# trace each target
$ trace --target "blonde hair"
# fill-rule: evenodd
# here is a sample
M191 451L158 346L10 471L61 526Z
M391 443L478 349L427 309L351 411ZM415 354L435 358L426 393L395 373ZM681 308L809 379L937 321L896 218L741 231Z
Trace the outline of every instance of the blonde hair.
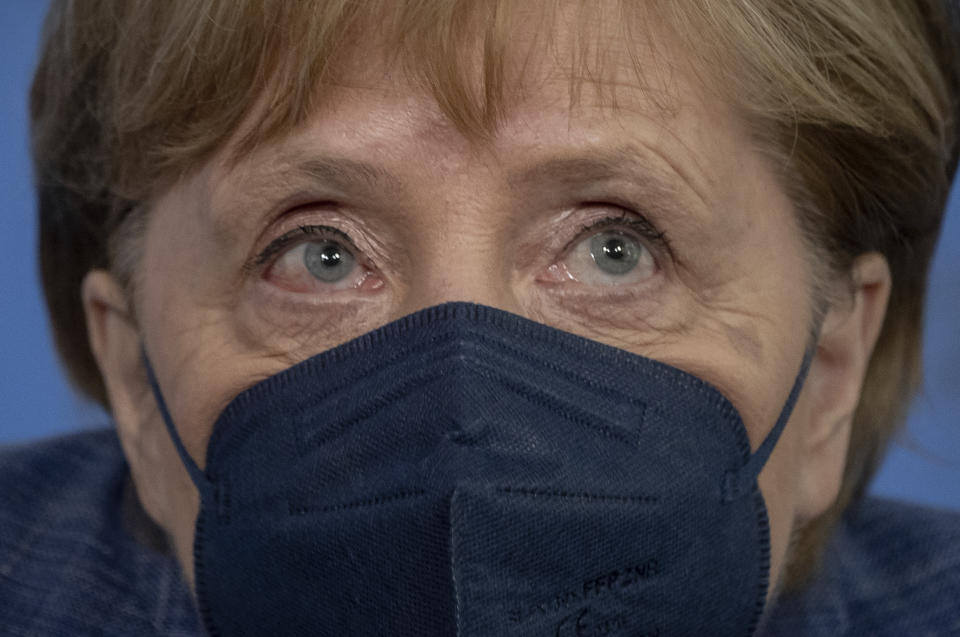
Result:
M492 133L504 111L505 61L511 50L510 26L536 13L548 35L555 3L544 2L532 13L530 2L451 0L275 0L54 0L47 20L42 51L31 94L33 148L39 200L41 271L55 339L72 381L84 394L106 406L104 384L89 348L79 293L82 276L91 269L117 267L118 246L129 239L132 213L156 191L213 156L255 112L256 116L238 146L242 151L295 129L322 101L323 91L362 38L373 39L436 99L453 124L476 138ZM808 573L837 515L863 492L919 383L922 319L927 271L957 157L958 63L947 8L933 0L904 0L772 2L761 0L616 1L576 5L577 21L584 33L600 11L620 22L629 38L641 12L665 25L690 54L705 84L722 88L755 132L759 146L773 158L811 244L840 275L857 255L876 249L888 259L893 277L892 300L856 412L841 497L830 512L800 532L788 580L796 586ZM577 63L588 66L587 35ZM601 74L585 74L602 84Z

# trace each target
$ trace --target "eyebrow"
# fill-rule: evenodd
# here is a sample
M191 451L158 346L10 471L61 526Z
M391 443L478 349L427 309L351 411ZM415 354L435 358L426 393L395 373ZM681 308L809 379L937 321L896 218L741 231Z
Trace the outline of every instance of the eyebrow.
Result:
M396 193L404 189L398 178L382 168L366 162L337 157L311 157L292 164L295 172L313 181L347 191L353 191L361 187L369 191Z
M537 184L550 183L579 184L620 180L628 181L648 192L668 198L674 198L683 194L682 190L690 189L697 199L703 201L700 193L683 174L679 173L669 161L659 155L654 155L634 145L626 145L615 148L593 151L575 156L546 159L508 178L510 185L517 189ZM654 164L667 164L675 175L665 175L663 168L655 168ZM683 184L687 188L681 188L678 184Z
M508 175L506 184L514 190L536 190L547 188L552 192L563 190L587 191L614 181L624 181L650 198L647 205L672 209L668 202L689 201L705 202L694 185L663 156L632 144L626 144L615 148L579 150L566 157L548 157ZM402 200L405 189L403 182L398 176L373 163L339 156L320 156L306 155L301 151L280 159L278 168L256 178L248 194L288 191L291 177L347 195L370 200L393 202Z
M349 196L367 200L378 199L394 201L400 198L404 189L401 181L394 175L382 168L370 163L337 156L315 156L299 151L276 159L272 168L260 171L255 163L243 162L241 176L231 175L226 182L232 184L223 198L217 196L210 207L212 224L226 237L231 236L238 220L251 223L269 210L278 210L299 198L316 195L315 189L319 187L333 197Z

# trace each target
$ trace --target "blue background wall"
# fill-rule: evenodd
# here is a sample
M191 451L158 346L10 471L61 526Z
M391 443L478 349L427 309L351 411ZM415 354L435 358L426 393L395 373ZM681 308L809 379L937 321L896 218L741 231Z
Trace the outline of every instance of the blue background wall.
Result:
M45 4L39 0L4 0L0 9L0 191L4 199L0 214L0 443L37 438L79 428L107 424L107 417L72 394L59 370L50 340L35 267L35 227L26 133L26 96ZM960 328L960 188L954 189L932 275L927 328L925 391L912 410L907 429L892 450L874 486L874 492L960 509Z

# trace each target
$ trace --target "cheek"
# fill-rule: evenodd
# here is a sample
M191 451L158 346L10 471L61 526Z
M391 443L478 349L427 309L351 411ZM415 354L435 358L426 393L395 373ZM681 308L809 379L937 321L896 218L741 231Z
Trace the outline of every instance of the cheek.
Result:
M191 481L169 434L152 401L152 396L148 395L151 403L144 406L147 413L140 431L140 436L134 441L121 437L139 502L147 514L165 533L188 579L192 584L193 570L192 549L195 523L199 510L199 494Z
M806 410L801 399L768 461L759 477L759 485L765 501L770 525L771 556L770 579L770 593L784 575L784 569L789 557L790 542L794 531L799 488L798 474L803 422Z
M183 349L192 352L171 368L173 372L166 375L175 379L163 388L173 420L187 450L201 469L205 466L207 446L216 426L216 422L222 412L237 395L258 382L292 365L293 361L287 355L273 357L262 355L252 356L229 345L229 334L211 332L200 344L187 339Z
M202 469L205 465L206 450L217 419L225 406L239 393L259 380L289 366L289 361L247 357L230 349L230 340L212 329L184 333L158 341L168 343L158 356L163 363L154 362L159 382L178 434L191 457ZM131 470L141 501L150 516L166 533L187 580L192 586L193 578L193 543L200 498L160 414L153 396L148 390L144 401L143 434L136 462L131 462Z
M167 438L164 452L162 469L153 476L160 475L164 478L158 481L154 478L152 482L162 489L167 511L166 519L159 525L166 530L174 553L180 564L186 578L192 588L193 582L193 562L192 551L196 521L200 507L200 497L180 459L162 422L155 429L163 431L159 434Z

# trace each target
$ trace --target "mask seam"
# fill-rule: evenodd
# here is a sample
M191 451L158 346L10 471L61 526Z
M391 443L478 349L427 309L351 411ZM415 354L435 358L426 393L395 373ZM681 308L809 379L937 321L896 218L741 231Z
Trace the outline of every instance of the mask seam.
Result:
M289 501L289 514L296 516L333 513L357 509L372 508L401 501L426 496L427 492L421 489L416 489L363 498L340 504L320 505L295 505Z
M494 490L499 493L514 497L522 497L556 499L570 499L591 502L598 502L622 504L641 504L645 505L660 504L659 496L641 495L597 494L586 492L570 492L562 490L554 490L520 487L501 486Z
M195 585L198 610L209 637L221 637L221 633L214 622L211 609L207 600L206 579L206 572L202 547L204 543L206 523L203 506L202 507L195 526L195 534L193 548Z
M754 613L748 629L745 633L746 637L752 637L756 631L763 616L769 584L771 555L769 520L765 503L758 486L755 486L753 494L757 519L757 528L760 534L759 543L760 554L758 579L759 581L757 601L754 608Z

